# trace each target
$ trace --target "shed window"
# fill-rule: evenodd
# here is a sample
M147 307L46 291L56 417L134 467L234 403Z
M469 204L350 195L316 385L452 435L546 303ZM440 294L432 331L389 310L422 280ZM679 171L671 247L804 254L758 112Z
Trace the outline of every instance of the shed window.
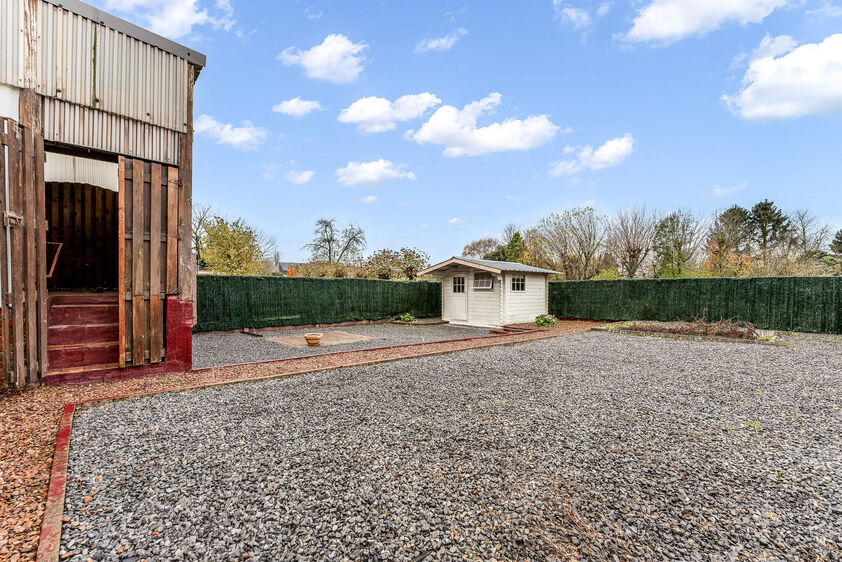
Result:
M493 278L491 274L487 273L475 273L473 281L473 289L493 289Z
M525 276L513 276L511 283L511 290L513 291L522 292L526 290L525 283Z
M452 279L452 289L453 293L465 293L465 277L461 276L454 276Z

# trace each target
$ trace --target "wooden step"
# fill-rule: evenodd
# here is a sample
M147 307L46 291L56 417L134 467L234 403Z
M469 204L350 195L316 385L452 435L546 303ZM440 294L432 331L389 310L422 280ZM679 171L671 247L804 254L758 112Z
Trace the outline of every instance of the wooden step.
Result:
M88 365L88 366L64 368L55 369L51 367L47 373L47 377L55 375L60 375L78 373L84 373L102 370L107 370L119 368L119 363L105 363L107 364Z
M48 331L48 345L55 345L76 344L102 342L117 341L118 337L118 323L104 323L100 324L90 324L78 325L74 324L56 325L49 326Z
M119 363L119 343L115 341L93 343L48 345L48 359L49 371L105 364Z
M50 294L49 299L50 305L63 305L86 304L117 304L118 298L115 293L63 293L61 294Z
M112 304L54 304L50 306L49 315L49 326L62 325L76 325L97 324L114 323L118 318L118 306L116 302Z

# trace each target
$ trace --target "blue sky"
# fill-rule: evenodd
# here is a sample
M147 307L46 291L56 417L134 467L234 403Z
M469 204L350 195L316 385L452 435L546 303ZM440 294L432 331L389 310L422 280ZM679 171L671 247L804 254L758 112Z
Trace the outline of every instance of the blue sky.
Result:
M275 235L284 260L304 260L314 221L323 216L360 224L368 235L369 250L407 245L424 249L436 260L459 254L467 241L500 232L506 223L530 225L548 213L586 204L607 215L634 204L667 211L682 206L706 215L735 203L747 206L767 197L787 209L808 207L836 229L842 225L842 4L823 0L736 0L726 3L684 0L477 2L359 2L196 0L101 0L96 5L206 53L208 62L197 83L195 100L194 199Z

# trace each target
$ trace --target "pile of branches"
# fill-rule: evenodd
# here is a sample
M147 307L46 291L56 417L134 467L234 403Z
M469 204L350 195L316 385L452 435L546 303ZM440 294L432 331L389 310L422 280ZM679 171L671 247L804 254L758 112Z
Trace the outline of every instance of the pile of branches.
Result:
M691 322L679 320L672 322L634 322L624 329L636 331L654 332L696 336L704 336L751 340L758 339L758 332L753 324L746 322L735 322L730 319L722 319L717 322L709 322L702 316Z

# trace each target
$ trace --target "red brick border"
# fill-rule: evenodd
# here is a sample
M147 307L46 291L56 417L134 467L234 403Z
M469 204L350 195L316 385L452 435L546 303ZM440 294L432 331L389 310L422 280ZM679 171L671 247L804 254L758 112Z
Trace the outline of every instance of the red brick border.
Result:
M65 495L70 439L71 434L75 403L69 403L65 405L60 422L56 442L44 515L36 558L36 562L52 562L58 560Z

